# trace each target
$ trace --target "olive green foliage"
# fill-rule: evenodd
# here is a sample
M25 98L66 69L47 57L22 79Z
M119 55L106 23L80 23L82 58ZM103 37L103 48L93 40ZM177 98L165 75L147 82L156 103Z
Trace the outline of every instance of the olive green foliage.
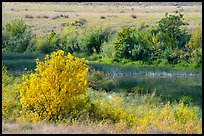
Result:
M193 33L191 37L189 43L188 41L187 48L188 48L190 53L189 60L192 63L197 63L197 65L200 65L202 62L202 29L199 27L197 27Z
M186 22L184 22L183 14L179 13L181 12L175 11L177 12L173 15L168 15L170 14L166 13L164 18L161 19L158 23L158 25L155 31L153 32L155 33L159 43L163 46L167 47L171 47L176 48L174 47L180 48L184 48L184 46L187 42L189 38L188 32L183 29L181 29L181 25L182 26L186 24Z
M198 63L201 63L200 59L202 55L201 54L202 49L201 38L202 31L198 30L191 35L186 29L182 28L182 26L188 24L184 20L183 14L177 11L174 15L170 15L166 13L165 17L160 20L157 25L149 27L142 27L138 28L134 27L123 27L122 30L117 33L117 37L115 43L114 42L116 53L116 58L124 58L133 61L140 61L144 62L148 64L153 64L163 66L170 64L174 64L172 65L183 63L187 64L189 60L198 60ZM190 51L194 53L189 54ZM189 41L191 37L191 42Z
M44 54L49 54L54 51L56 51L62 48L60 46L61 42L59 34L57 34L53 29L50 33L49 31L49 34L45 36L40 36L33 40L32 42L33 46L32 50L35 51L40 52Z
M2 64L2 86L10 84L8 83L12 81L12 76L7 74L7 67L6 66Z
M85 34L81 41L82 50L86 52L88 56L92 55L94 53L99 54L101 50L101 47L102 43L107 42L109 39L111 35L111 31L108 30L110 29L104 29L100 27L95 27L90 29L89 29Z
M168 63L172 64L176 64L181 62L187 60L187 59L185 54L186 50L185 46L189 40L190 36L190 35L186 30L181 28L181 26L185 25L188 23L184 22L183 14L179 13L181 12L177 12L173 15L168 15L170 14L166 13L164 18L159 21L158 24L151 32L153 36L153 39L152 39L156 46L156 47L153 54L155 54L156 57L158 62L160 62L164 63L164 65Z
M34 40L32 40L33 47L34 51L37 51L42 53L45 54L49 53L52 49L50 46L48 41L46 37L38 37Z
M101 46L101 50L100 48L101 52L102 53L100 53L103 58L115 58L116 50L115 52L114 41L116 39L112 39L108 42L104 42Z
M149 43L148 42L147 38L144 30L139 30L133 27L123 27L121 31L122 32L118 32L118 36L115 43L116 52L116 56L120 58L120 57L133 60L142 60L146 58L147 58L147 47Z
M60 44L60 48L66 52L70 52L72 54L75 52L76 53L80 52L81 48L80 50L79 44L80 34L81 36L83 32L80 27L76 26L67 26L69 27L65 27L62 31L60 35L60 38L62 42Z
M32 36L28 26L25 24L24 20L20 19L16 19L9 22L4 26L2 33L2 48L7 51L16 52L24 52L26 51Z
M192 50L194 50L198 48L202 48L202 28L201 27L197 27L194 32L193 32L191 37L190 40L187 45L189 49L190 48Z

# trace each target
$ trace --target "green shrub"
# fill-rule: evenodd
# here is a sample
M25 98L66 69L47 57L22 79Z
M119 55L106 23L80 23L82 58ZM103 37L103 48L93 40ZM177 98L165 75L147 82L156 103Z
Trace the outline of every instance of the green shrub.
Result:
M40 37L36 38L35 42L36 50L41 52L42 53L47 54L54 50L50 45L46 37Z
M116 53L116 57L129 59L134 60L147 60L148 58L147 45L148 47L150 43L148 39L149 39L148 36L147 31L143 30L139 30L133 27L123 27L121 31L119 33L118 31L118 36L115 43Z
M81 33L79 27L73 26L68 26L70 27L65 27L61 33L60 38L61 41L60 48L66 52L70 52L72 54L75 52L76 53L80 52L81 48L80 50L79 43L79 35L81 35Z
M26 51L32 36L28 26L25 24L24 20L20 19L16 19L9 22L3 27L5 27L2 33L2 47L7 49L6 50L6 51L17 52L24 52Z
M180 48L184 48L185 46L185 45L189 39L189 34L183 29L180 27L186 24L184 21L183 14L179 13L181 12L177 12L173 15L169 15L167 12L165 15L165 17L160 20L158 25L156 29L155 31L154 29L155 34L158 39L158 41L161 45L166 47L170 47L175 48L173 47Z
M198 26L192 34L190 40L187 45L186 45L189 50L190 53L187 54L189 59L190 63L196 63L197 66L195 67L200 67L200 66L202 63L202 29L199 27Z
M103 29L100 27L93 27L95 28L88 29L85 33L85 34L82 38L80 44L82 51L85 51L86 52L88 56L94 53L99 54L101 50L101 46L106 40L106 42L108 41L110 36L110 31L109 33L108 29Z
M98 82L99 82L104 79L104 75L100 72L98 71L93 71L88 77L89 82L89 86L95 89L99 89L97 87Z
M187 46L190 50L194 50L200 47L201 49L202 47L202 28L201 27L197 27L194 32L193 32L189 41L187 45Z
M104 42L101 46L101 54L103 58L115 58L115 50L114 43L112 42Z

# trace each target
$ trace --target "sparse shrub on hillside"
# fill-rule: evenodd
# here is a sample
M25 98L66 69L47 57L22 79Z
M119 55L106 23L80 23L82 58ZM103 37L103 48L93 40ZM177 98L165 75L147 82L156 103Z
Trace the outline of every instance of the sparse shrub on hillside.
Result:
M29 14L25 15L25 18L31 19L35 18L31 15L27 15Z
M25 112L35 115L33 118L36 118L49 121L50 120L54 121L61 118L65 117L72 116L73 118L78 116L80 111L83 111L83 109L86 109L86 104L87 99L86 94L86 90L88 86L87 75L88 69L86 65L87 61L84 59L80 59L75 57L70 54L64 57L64 51L60 50L52 53L46 56L44 62L40 62L39 60L36 60L37 65L34 73L27 75L23 75L22 79L23 83L19 85L18 91L20 91L20 95L21 97L20 101Z
M79 19L81 20L77 20L73 23L71 24L74 26L80 26L80 27L84 26L87 22L87 20L85 19Z
M42 18L51 18L49 16L45 15L43 15Z
M102 19L106 19L106 17L104 16L99 17Z
M69 18L69 15L64 15L64 18Z
M134 19L138 17L135 15L131 15L131 17Z

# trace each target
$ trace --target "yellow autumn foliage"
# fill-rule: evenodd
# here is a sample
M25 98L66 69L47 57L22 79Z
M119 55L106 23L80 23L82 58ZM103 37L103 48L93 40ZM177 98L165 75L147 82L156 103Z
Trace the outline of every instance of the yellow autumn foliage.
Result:
M45 60L41 62L38 58L36 61L36 66L35 73L31 73L30 75L23 75L22 78L23 82L19 87L20 95L21 97L20 102L23 108L24 109L30 112L37 113L41 119L46 120L53 120L58 118L71 112L76 108L80 106L75 104L82 102L78 99L83 100L81 95L86 95L86 90L88 87L87 74L88 70L87 66L88 60L78 58L71 55L69 52L67 56L64 55L64 51L60 50L59 51L51 53L51 55L46 55ZM84 100L84 104L86 103Z

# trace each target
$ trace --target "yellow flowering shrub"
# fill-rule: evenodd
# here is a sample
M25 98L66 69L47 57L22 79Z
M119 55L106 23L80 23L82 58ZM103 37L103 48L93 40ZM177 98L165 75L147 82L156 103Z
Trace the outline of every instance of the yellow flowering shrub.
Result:
M41 62L38 58L36 61L36 66L35 73L31 73L30 75L23 75L22 77L23 83L19 87L20 94L21 98L20 101L24 110L31 111L39 115L40 119L47 120L55 120L71 113L75 112L74 110L80 107L84 108L87 100L86 94L86 90L88 87L87 74L88 70L87 66L88 60L78 58L71 55L69 52L67 56L64 55L64 51L60 50L59 51L51 53L51 55L46 55L45 60Z

